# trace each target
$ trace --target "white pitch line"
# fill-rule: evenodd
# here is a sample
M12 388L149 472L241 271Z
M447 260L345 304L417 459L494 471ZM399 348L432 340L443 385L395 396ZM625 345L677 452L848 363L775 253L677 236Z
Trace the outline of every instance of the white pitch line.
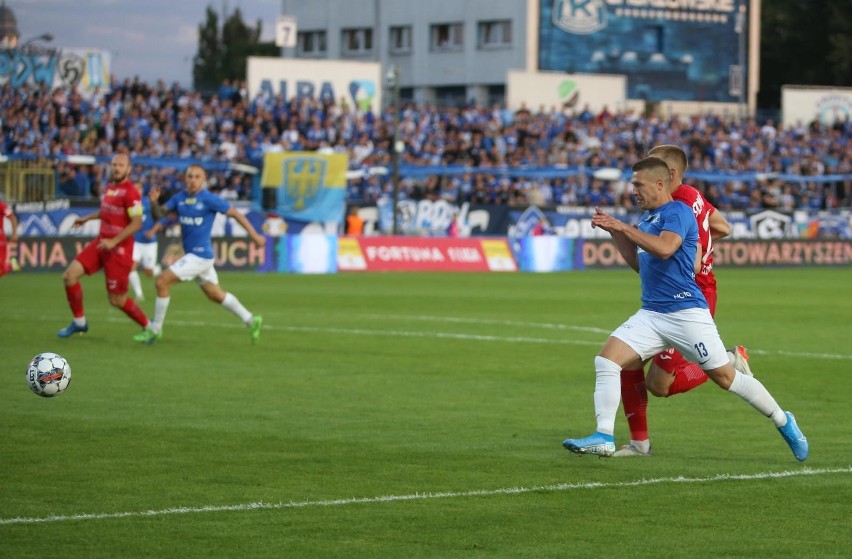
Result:
M594 327L570 325L555 323L542 323L512 320L438 316L424 315L401 315L379 314L369 314L364 316L370 318L426 321L439 322L484 324L489 325L493 324L534 328L579 331L607 335L611 333L612 329L605 329Z
M568 345L579 345L600 347L603 341L588 341L568 339L555 339L519 336L502 336L458 333L368 329L356 328L298 326L287 325L279 326L268 325L265 321L263 330L298 332L321 333L363 336L378 336L428 338L504 342ZM213 323L202 321L169 320L167 324L172 325L200 327L216 327L230 329L243 329L246 327L231 321L227 323ZM106 320L112 322L126 322L125 318L111 317Z
M852 467L840 468L812 469L806 467L800 470L777 472L766 472L754 474L722 474L706 477L678 477L645 479L623 482L613 482L567 483L539 486L451 492L419 493L356 498L358 497L312 501L296 501L273 503L255 502L243 504L218 506L178 507L156 510L66 515L55 515L44 517L30 517L0 518L0 525L55 523L94 520L103 520L133 517L148 517L216 512L238 512L260 510L277 510L319 507L442 499L559 492L574 490L634 487L673 483L703 483L723 481L760 480L819 475L842 474L852 473Z
M266 321L263 326L264 330L298 332L323 333L362 336L377 336L450 339L508 343L527 343L557 345L576 345L601 347L606 339L596 341L544 338L521 336L504 336L438 332L387 330L355 328L297 326L292 325L276 326ZM797 352L785 350L768 350L753 348L748 348L749 353L768 356L775 355L794 358L836 360L845 360L852 361L852 354L805 352ZM170 320L167 324L176 325L202 327L214 327L230 329L240 329L245 327L235 322L215 323L203 321ZM429 317L424 316L416 319L435 321L446 320L450 322L473 322L492 323L492 321L476 319ZM126 318L115 315L104 318L107 322L124 323ZM555 328L559 325L539 323L540 328ZM527 323L507 321L501 323L522 325ZM566 329L579 330L583 327L565 326ZM597 329L588 327L587 331L597 333ZM39 319L47 321L49 317L39 317Z
M503 336L437 332L368 329L356 328L294 326L290 325L280 326L268 325L264 322L264 329L297 332L328 333L350 335L369 336L414 337L428 338L519 343L553 344L558 345L576 345L601 347L606 339L595 341L569 339L560 339L517 336ZM805 352L796 352L784 350L765 350L748 348L748 352L760 355L780 355L789 357L823 359L832 360L852 360L852 355L844 354ZM212 324L208 322L175 320L168 323L173 324L195 326L217 326L229 328L244 328L237 324ZM112 319L116 321L125 321L122 319ZM459 318L456 322L465 322ZM591 328L587 331L596 330Z

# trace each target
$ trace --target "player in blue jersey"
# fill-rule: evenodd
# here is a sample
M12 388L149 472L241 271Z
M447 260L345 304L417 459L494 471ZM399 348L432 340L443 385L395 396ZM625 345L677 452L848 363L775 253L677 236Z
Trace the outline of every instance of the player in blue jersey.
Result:
M736 394L773 421L798 460L805 460L809 452L808 443L792 414L781 409L773 397L759 381L736 370L731 364L705 299L695 280L695 273L701 265L697 224L691 208L673 200L669 187L671 177L668 165L663 159L651 156L633 165L632 183L638 204L645 211L636 229L597 208L591 224L610 233L621 255L640 276L642 308L612 333L595 359L596 381L593 399L598 429L586 438L563 440L563 446L571 452L609 457L615 452L614 425L620 398L620 373L623 368L640 368L643 361L672 346L701 367L710 378L723 389Z
M247 310L234 295L225 291L219 286L217 273L214 267L214 254L211 241L212 226L217 213L221 213L235 219L248 233L254 243L261 247L265 245L265 238L257 232L245 216L220 197L206 190L206 171L199 165L190 165L185 174L186 189L172 196L162 207L168 215L156 224L148 233L152 237L167 221L176 219L180 225L184 255L158 276L156 282L157 296L154 316L149 326L140 334L133 337L135 341L151 344L162 338L162 328L170 301L170 287L178 283L195 279L208 298L212 301L220 304L240 318L250 330L252 344L256 343L261 332L262 317Z
M148 235L148 233L162 216L156 213L159 209L157 202L161 193L160 187L153 185L149 190L148 196L142 198L143 220L142 227L134 236L133 263L129 278L129 283L134 292L136 301L144 301L144 296L138 269L141 268L147 277L156 277L161 271L158 261L158 244L156 235ZM141 189L141 183L136 186ZM152 206L155 212L152 213Z

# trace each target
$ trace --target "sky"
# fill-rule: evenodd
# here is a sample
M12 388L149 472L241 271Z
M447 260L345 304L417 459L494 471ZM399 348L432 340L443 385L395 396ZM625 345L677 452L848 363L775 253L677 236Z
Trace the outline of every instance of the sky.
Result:
M229 14L239 7L245 23L254 27L260 19L262 23L262 41L273 41L275 20L282 12L282 0L3 0L16 16L21 42L48 32L55 37L48 45L54 48L68 47L95 48L109 51L111 55L111 73L120 79L138 77L150 84L161 78L168 84L176 81L184 86L192 86L192 59L198 48L198 26L204 22L207 5L211 6L221 14L225 6Z

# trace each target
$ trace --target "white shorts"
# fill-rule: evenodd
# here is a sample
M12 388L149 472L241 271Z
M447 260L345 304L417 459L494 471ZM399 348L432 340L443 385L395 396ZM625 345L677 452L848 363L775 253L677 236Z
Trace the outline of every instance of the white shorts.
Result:
M218 285L218 277L214 265L214 259L206 259L190 253L183 256L168 268L182 281L188 281L194 279L201 285L208 284Z
M708 310L694 308L668 313L660 313L641 309L611 334L623 341L639 354L643 361L670 347L674 347L689 361L696 363L704 370L711 370L729 363L726 349L713 319Z
M135 242L134 245L132 257L133 262L137 262L142 269L146 269L153 270L157 264L158 242L146 243Z

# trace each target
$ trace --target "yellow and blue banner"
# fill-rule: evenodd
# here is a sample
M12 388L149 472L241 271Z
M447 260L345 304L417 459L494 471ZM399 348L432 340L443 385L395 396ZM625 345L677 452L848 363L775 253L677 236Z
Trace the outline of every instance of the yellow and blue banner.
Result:
M321 154L314 152L280 152L265 154L261 182L262 188L278 188L276 210L286 220L294 220L306 222L330 222L341 223L344 217L346 188L346 173L348 166L348 156L344 154Z

